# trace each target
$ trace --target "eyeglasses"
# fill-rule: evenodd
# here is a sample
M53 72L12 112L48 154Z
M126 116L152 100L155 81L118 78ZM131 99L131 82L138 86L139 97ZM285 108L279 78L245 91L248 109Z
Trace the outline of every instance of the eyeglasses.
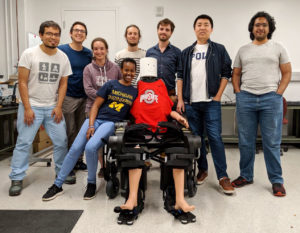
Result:
M60 37L60 33L59 33L45 32L45 35L49 37Z
M260 27L260 26L264 27L268 27L268 24L266 23L257 23L253 25L256 27Z
M77 29L73 29L72 31L76 33L80 33L78 32L85 34L87 32L85 30Z

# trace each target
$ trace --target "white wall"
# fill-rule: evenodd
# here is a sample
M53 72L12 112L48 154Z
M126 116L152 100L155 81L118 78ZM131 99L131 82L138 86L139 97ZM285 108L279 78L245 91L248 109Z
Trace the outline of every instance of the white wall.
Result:
M136 0L69 0L18 0L22 6L19 15L21 18L20 23L23 24L20 29L20 53L27 47L26 34L29 32L38 33L39 26L41 22L51 19L62 25L62 12L66 9L94 9L116 8L118 13L117 23L119 21L117 30L118 40L115 51L110 51L112 58L117 50L124 48L126 45L123 35L125 27L130 24L136 24L141 27L142 35L140 47L146 49L157 43L156 26L158 21L163 18L167 17L174 21L176 28L171 40L173 44L182 49L191 44L195 39L192 25L196 16L203 13L209 14L214 20L214 30L211 39L221 43L225 45L233 60L239 47L244 44L250 42L249 35L247 29L250 18L258 11L265 10L275 17L277 24L277 28L272 39L282 42L287 48L290 54L294 71L300 71L300 46L298 42L299 38L300 6L300 1L296 0L254 0L250 1L236 0L212 0L208 1L200 0L154 0L150 1ZM164 7L164 17L155 17L155 9L158 5ZM109 24L109 22L95 22L94 27L101 27L101 23ZM2 65L5 58L3 55L0 59Z
M155 6L164 6L164 14L163 18L167 17L174 21L176 28L172 38L171 39L172 43L182 49L191 44L195 39L192 24L196 16L203 13L209 14L214 20L215 25L212 39L224 44L228 50L233 59L237 51L240 46L249 42L249 36L247 28L250 19L257 11L264 10L274 16L277 23L277 30L275 31L273 39L281 42L287 47L291 56L294 69L300 71L300 46L298 42L299 34L297 28L299 28L300 16L299 12L300 8L300 1L296 0L255 0L251 1L233 0L222 1L218 0L212 0L208 1L200 0L158 0L147 1L139 0L113 0L109 1L99 0L54 0L50 1L46 0L25 0L26 9L25 10L26 19L25 26L27 32L37 32L40 23L45 20L52 19L61 24L61 14L63 9L90 9L117 8L119 13L119 43L116 47L120 49L126 46L123 36L124 29L127 25L133 23L141 27L143 39L140 46L146 49L153 45L157 42L156 29L156 24L163 17L155 17ZM101 27L101 22L95 22L95 27Z

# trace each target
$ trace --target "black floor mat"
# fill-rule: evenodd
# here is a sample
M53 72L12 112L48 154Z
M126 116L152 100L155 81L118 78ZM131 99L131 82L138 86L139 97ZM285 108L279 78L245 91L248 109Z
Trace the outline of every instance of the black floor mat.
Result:
M3 233L70 233L83 212L83 210L0 210L0 232Z

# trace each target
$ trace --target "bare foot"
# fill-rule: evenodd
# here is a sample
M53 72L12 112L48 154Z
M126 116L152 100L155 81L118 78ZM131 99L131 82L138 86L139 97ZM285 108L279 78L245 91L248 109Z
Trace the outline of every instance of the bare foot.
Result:
M129 199L128 199L125 204L120 206L122 210L123 209L126 209L131 210L138 205L132 201Z
M195 208L195 206L191 205L190 205L184 200L182 201L176 201L175 208L176 209L180 209L184 211L185 212L189 212L194 210Z

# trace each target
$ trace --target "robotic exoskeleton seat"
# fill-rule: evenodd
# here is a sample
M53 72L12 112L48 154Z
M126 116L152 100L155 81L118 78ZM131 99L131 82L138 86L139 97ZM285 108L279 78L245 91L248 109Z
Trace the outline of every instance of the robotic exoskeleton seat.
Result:
M172 168L180 168L185 170L185 192L189 197L193 197L197 192L195 177L195 160L198 158L201 144L201 138L192 134L189 130L178 126L175 122L160 122L158 130L153 133L146 124L142 124L128 125L128 122L116 123L116 128L115 135L110 137L108 143L105 153L106 162L105 177L107 183L106 192L109 197L113 198L118 194L120 184L121 186L121 195L127 199L129 191L128 180L128 169L142 168L142 174L139 186L138 197L138 208L140 213L143 209L145 196L145 192L147 188L147 170L145 166L145 160L151 159L160 163L161 172L160 181L160 188L163 192L164 207L168 212L172 213L173 207L175 203L175 194L174 183L172 173ZM117 171L120 171L121 184L117 177Z

